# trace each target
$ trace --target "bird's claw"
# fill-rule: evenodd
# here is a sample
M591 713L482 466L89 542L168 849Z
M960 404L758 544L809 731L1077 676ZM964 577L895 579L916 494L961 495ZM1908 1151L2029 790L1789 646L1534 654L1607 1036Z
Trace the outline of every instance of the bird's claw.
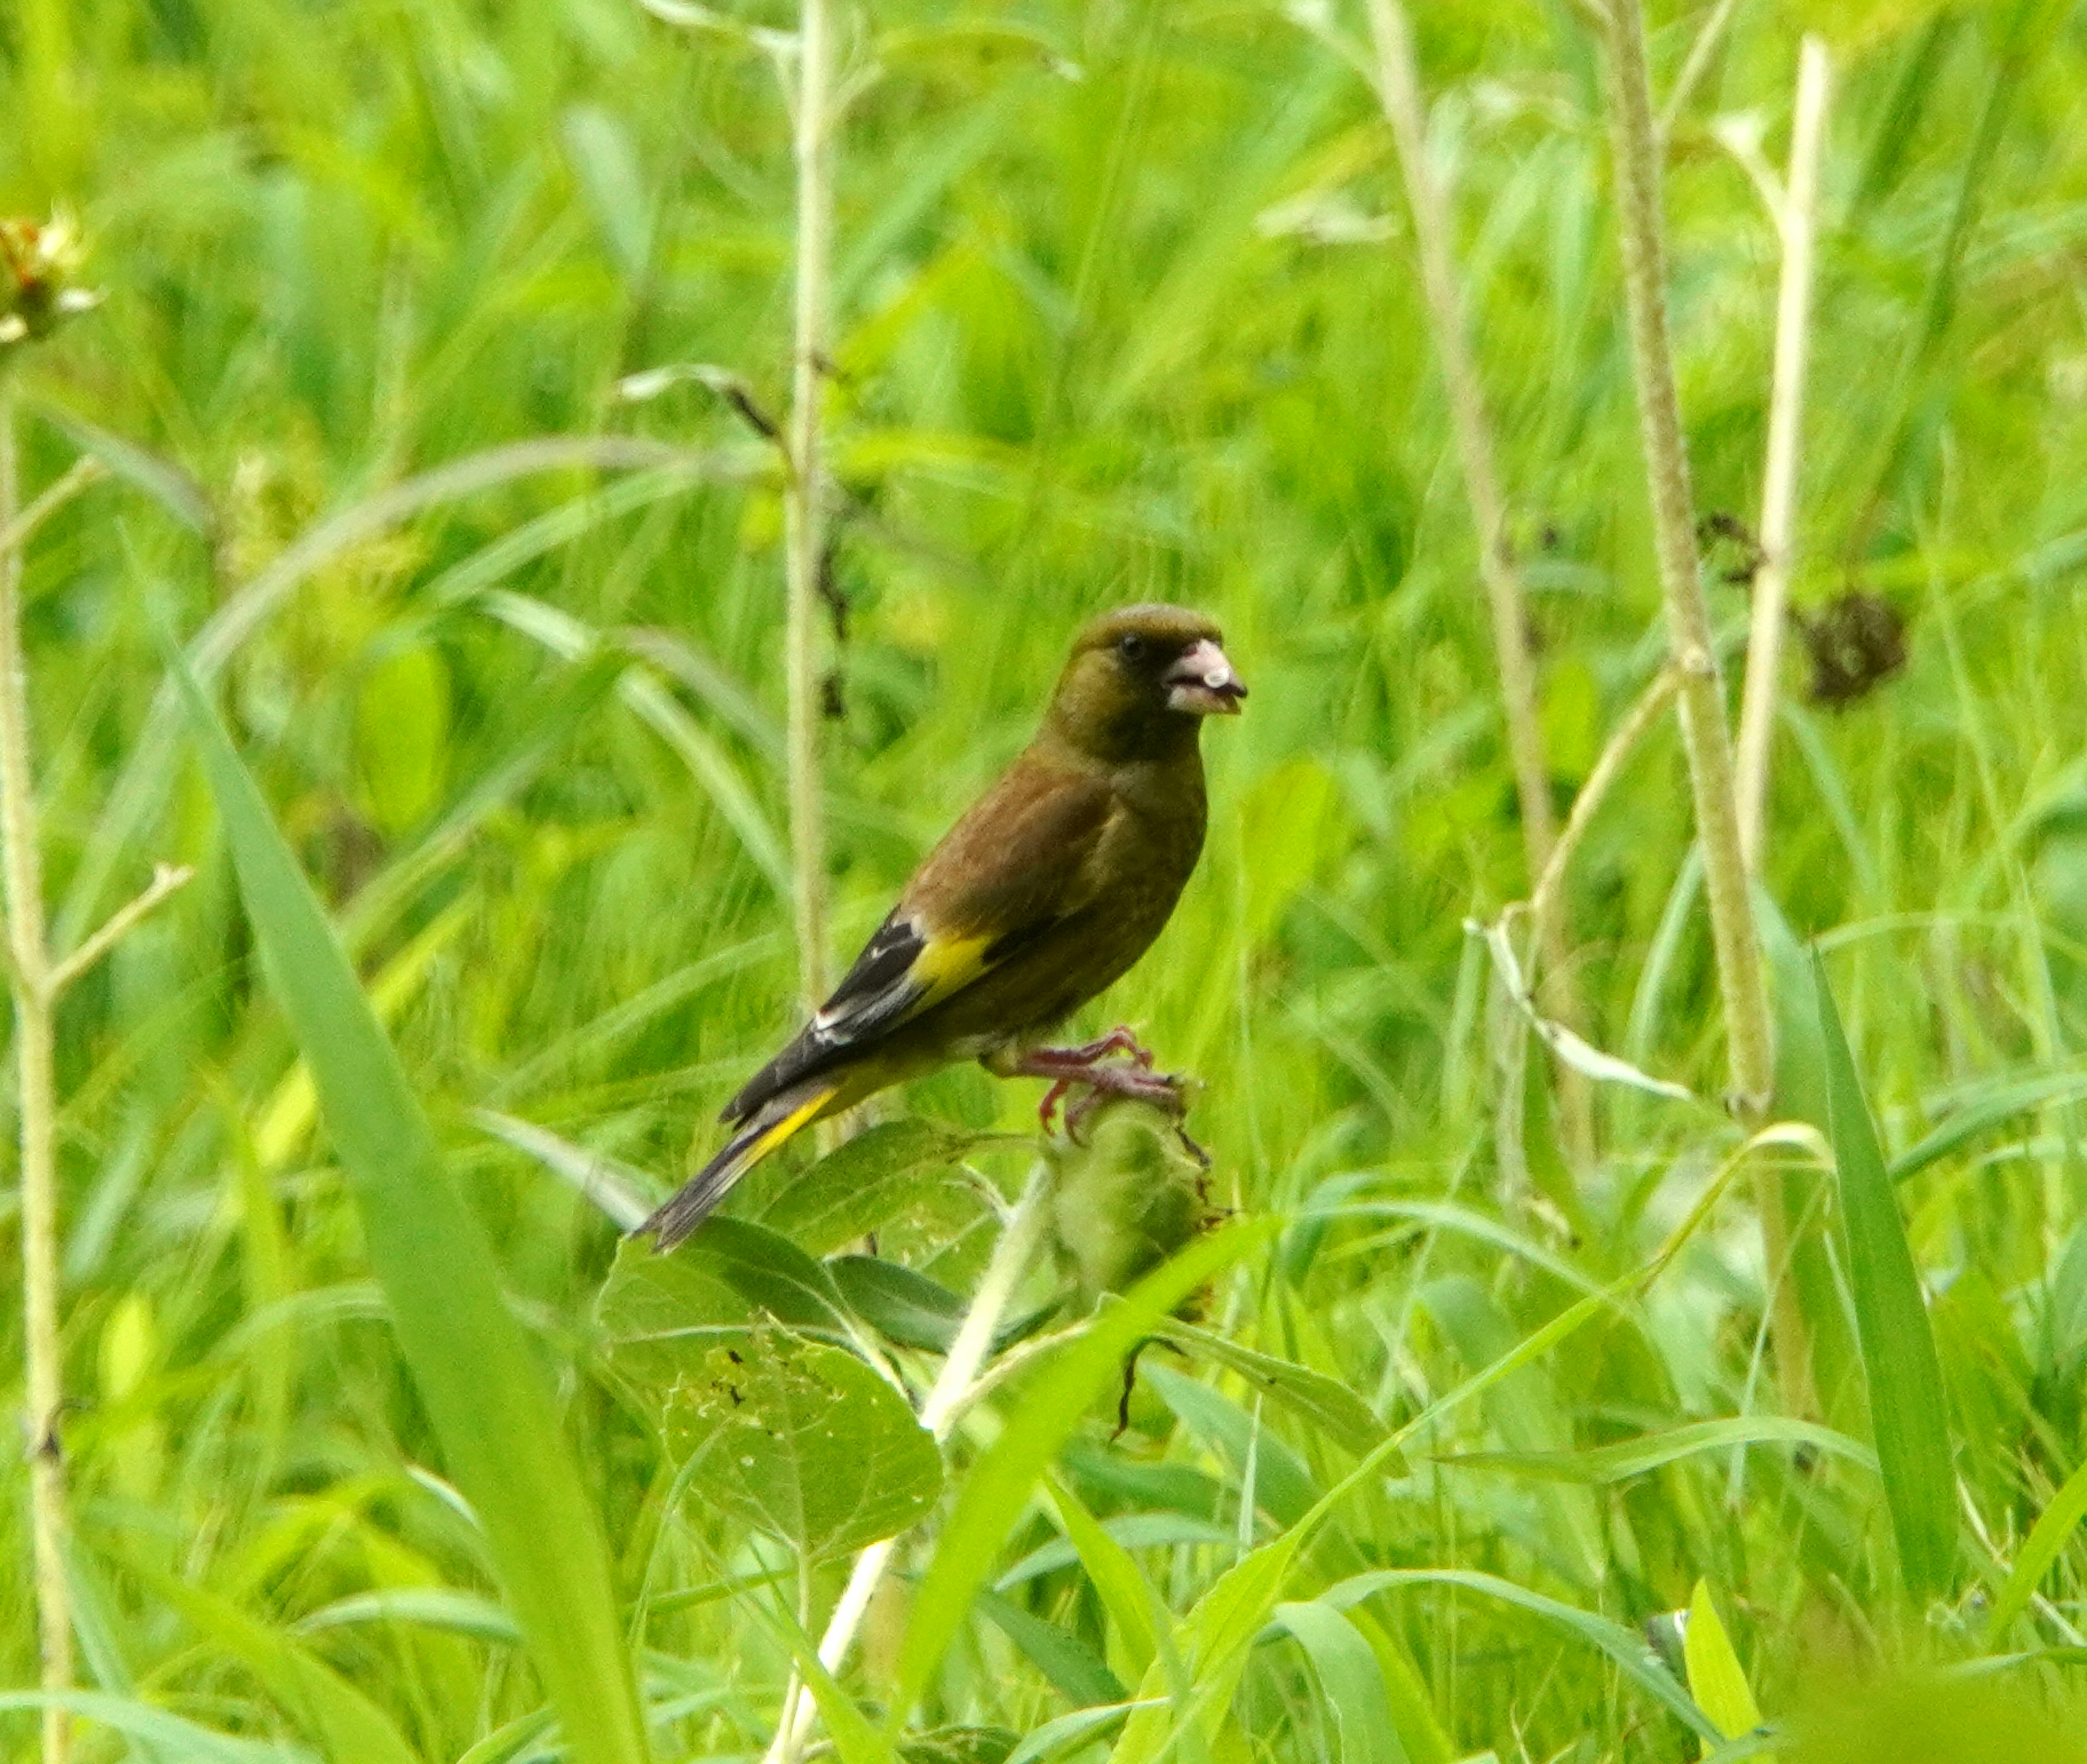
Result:
M1033 1049L1015 1069L1028 1076L1048 1077L1053 1080L1039 1105L1039 1120L1046 1134L1055 1131L1057 1109L1067 1091L1078 1085L1097 1093L1142 1095L1146 1100L1159 1100L1151 1088L1128 1088L1152 1070L1155 1057L1127 1025L1118 1025L1100 1038L1069 1047ZM1067 1110L1067 1131L1077 1136L1077 1126L1094 1104L1091 1097ZM1176 1080L1163 1077L1151 1082L1166 1086L1171 1096L1176 1092ZM1129 1066L1104 1065L1111 1055L1127 1055Z
M1140 1065L1099 1065L1073 1080L1086 1092L1065 1111L1067 1135L1078 1143L1082 1126L1093 1112L1107 1097L1120 1097L1152 1104L1179 1121L1186 1113L1187 1103L1179 1076L1151 1072Z

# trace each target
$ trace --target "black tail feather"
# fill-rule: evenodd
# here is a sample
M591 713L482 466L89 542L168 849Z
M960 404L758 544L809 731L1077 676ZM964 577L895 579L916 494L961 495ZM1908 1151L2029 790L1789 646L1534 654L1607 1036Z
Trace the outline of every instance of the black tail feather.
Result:
M659 1253L669 1252L694 1233L746 1172L809 1122L835 1087L824 1084L796 1088L770 1098L750 1115L712 1158L637 1228L637 1234L651 1234Z

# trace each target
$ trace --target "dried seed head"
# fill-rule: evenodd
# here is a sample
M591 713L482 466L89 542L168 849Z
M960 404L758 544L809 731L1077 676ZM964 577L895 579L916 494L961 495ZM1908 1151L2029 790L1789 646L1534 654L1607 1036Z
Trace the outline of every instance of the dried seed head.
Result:
M1889 600L1859 590L1850 590L1810 617L1792 609L1811 658L1813 670L1808 695L1812 702L1837 708L1855 702L1905 667L1906 652L1904 617Z

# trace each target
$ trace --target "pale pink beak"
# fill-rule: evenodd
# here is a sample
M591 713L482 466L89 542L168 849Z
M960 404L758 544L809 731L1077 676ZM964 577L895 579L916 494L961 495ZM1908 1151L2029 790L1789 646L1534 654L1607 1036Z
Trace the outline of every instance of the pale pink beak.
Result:
M1186 650L1164 676L1169 709L1197 715L1237 714L1248 691L1215 641L1200 640Z

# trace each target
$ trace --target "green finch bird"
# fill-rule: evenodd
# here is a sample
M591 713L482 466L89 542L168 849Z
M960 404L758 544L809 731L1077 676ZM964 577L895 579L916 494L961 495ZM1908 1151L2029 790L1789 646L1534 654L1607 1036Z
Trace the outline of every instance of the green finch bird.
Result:
M1203 615L1175 606L1145 603L1097 618L1078 635L1034 740L928 855L830 999L722 1111L732 1134L716 1154L642 1226L665 1251L693 1232L743 1174L804 1128L893 1084L960 1060L975 1058L997 1075L1050 1080L1039 1112L1046 1128L1066 1088L1143 1099L1180 1112L1180 1090L1125 1028L1082 1046L1044 1046L1052 1030L1126 972L1159 936L1197 862L1205 839L1207 807L1198 734L1206 716L1237 714L1247 690L1223 653L1218 628Z

